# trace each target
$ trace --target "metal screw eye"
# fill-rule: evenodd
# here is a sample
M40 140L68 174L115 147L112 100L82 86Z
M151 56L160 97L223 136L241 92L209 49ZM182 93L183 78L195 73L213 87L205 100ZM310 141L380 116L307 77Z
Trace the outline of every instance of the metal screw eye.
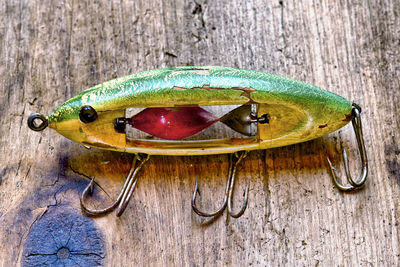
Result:
M28 126L31 130L37 131L41 131L45 129L48 125L48 121L46 117L43 115L39 113L32 113L29 117L27 122ZM39 123L36 121L40 121Z

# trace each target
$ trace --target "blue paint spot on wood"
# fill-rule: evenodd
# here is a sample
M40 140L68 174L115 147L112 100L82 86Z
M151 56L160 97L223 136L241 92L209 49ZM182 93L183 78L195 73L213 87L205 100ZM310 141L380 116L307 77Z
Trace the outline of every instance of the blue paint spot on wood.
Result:
M105 255L104 250L103 237L100 231L96 229L92 219L84 216L73 209L64 209L60 210L55 207L50 207L48 211L32 227L26 241L23 256L23 266L42 266L46 265L55 266L102 266Z

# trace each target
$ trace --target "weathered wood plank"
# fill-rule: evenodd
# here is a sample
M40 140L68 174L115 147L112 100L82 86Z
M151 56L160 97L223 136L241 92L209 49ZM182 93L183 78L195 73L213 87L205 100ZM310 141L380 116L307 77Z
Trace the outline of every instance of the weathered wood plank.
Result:
M317 265L329 266L368 265L399 265L399 247L400 127L400 54L400 3L396 1L188 1L44 1L19 1L11 0L0 4L0 238L0 266L33 265L42 263L101 264L112 266L145 265ZM123 217L117 218L113 215L89 220L80 213L78 197L92 175L111 197L116 196L130 167L131 155L85 149L48 130L41 133L32 132L26 126L26 120L31 112L49 113L66 100L88 87L113 78L149 69L178 65L219 65L264 70L308 82L329 90L361 104L365 140L369 156L370 174L366 188L358 193L344 194L332 187L325 158L328 154L338 166L343 164L340 156L342 147L349 148L352 169L356 175L359 165L355 139L350 126L326 137L302 144L264 151L251 152L241 165L235 203L239 203L245 181L251 177L249 208L240 219L221 218L211 224L206 224L191 212L190 200L196 175L200 177L201 203L207 209L215 208L222 199L228 165L228 155L200 157L153 157L143 169L137 191ZM63 254L62 246L79 253Z

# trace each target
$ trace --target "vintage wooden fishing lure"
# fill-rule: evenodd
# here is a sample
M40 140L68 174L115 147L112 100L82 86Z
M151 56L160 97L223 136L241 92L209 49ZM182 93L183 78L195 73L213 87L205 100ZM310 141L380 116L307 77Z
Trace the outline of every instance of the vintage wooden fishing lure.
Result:
M85 146L136 154L131 170L116 203L102 210L94 210L87 207L85 203L86 194L93 188L93 179L82 195L81 204L84 211L91 215L101 215L118 207L117 216L121 215L125 208L136 185L138 171L151 155L203 155L229 153L237 157L230 157L230 170L223 204L217 211L210 213L201 212L195 204L198 187L197 179L191 205L195 212L202 216L215 216L221 214L227 206L230 216L237 217L244 213L247 203L248 184L245 191L245 201L240 211L234 215L231 207L233 187L237 164L245 157L247 151L284 146L317 138L339 129L351 121L356 134L362 162L362 175L354 180L349 173L347 154L343 150L346 175L349 185L344 186L337 179L335 169L329 161L334 182L339 189L347 191L359 188L365 183L368 170L360 116L361 107L335 94L305 83L258 71L209 66L203 67L183 67L159 69L139 73L109 81L90 88L67 101L47 117L34 112L28 119L28 125L32 130L40 131L49 126L64 136ZM219 127L220 131L209 131L213 127ZM144 158L138 153L145 154Z

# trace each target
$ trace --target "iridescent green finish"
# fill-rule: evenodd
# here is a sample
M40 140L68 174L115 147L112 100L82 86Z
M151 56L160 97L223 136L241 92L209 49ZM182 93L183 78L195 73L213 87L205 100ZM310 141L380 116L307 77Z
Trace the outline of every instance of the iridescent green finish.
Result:
M80 108L85 105L91 105L99 114L99 121L102 117L100 113L126 109L130 107L169 107L187 105L234 105L254 102L265 105L264 110L272 109L278 111L283 110L283 114L276 114L278 123L280 116L285 116L287 121L291 121L291 115L294 120L299 120L299 124L278 137L268 138L267 127L260 132L267 132L258 138L259 145L254 145L248 150L285 145L304 141L319 137L340 128L349 122L351 111L351 102L335 94L305 83L259 71L209 66L200 67L183 67L159 69L139 73L109 81L93 87L68 100L53 113L49 116L49 127L54 128L62 134L75 141L89 145L97 146L86 141L88 133L84 132L78 117ZM129 152L141 152L136 149L130 150L103 140L103 148ZM202 147L197 147L182 154L200 154L189 152ZM211 149L208 154L214 154ZM169 154L163 152L159 154ZM220 151L216 153L224 153Z

